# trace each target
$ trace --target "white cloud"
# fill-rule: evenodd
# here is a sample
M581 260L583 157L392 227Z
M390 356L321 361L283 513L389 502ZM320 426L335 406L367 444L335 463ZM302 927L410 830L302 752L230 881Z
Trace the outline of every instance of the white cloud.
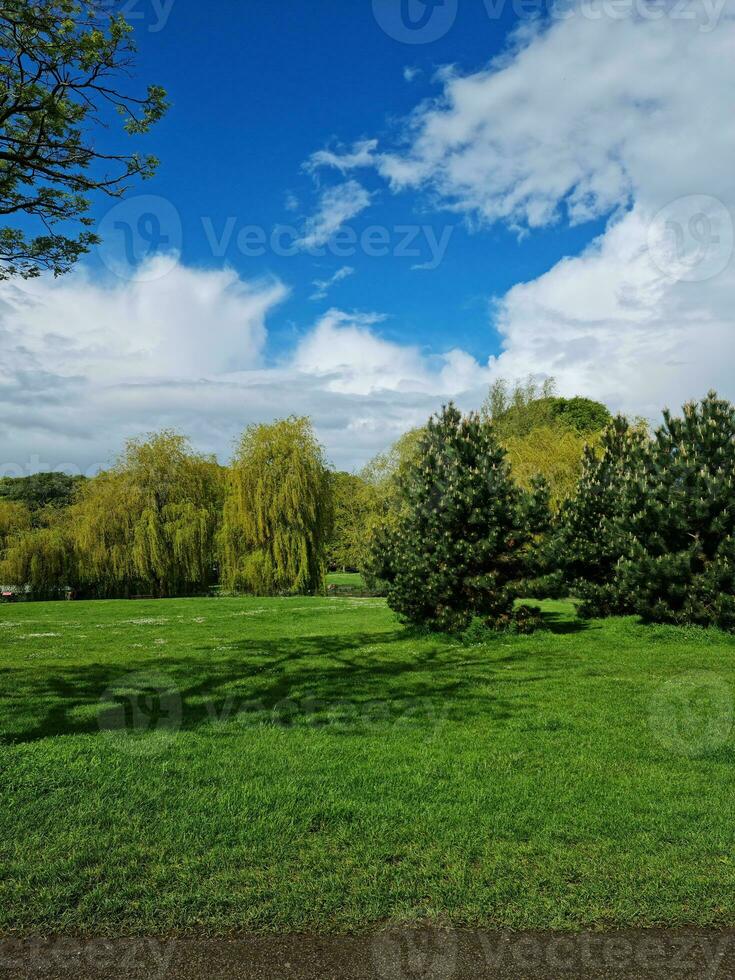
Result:
M298 211L300 207L300 202L297 196L293 192L289 191L285 193L284 201L284 205L287 211L292 212Z
M683 16L680 3L654 21L633 14L618 19L605 12L611 7L588 1L584 9L544 27L527 25L503 57L482 71L463 76L455 70L445 72L441 97L416 107L395 150L372 154L373 164L395 191L410 189L430 193L433 203L465 215L473 228L501 221L526 234L561 221L572 224L609 216L608 230L579 257L566 259L533 282L519 284L497 302L494 312L505 350L491 366L495 373L558 375L564 390L606 398L618 408L655 415L662 404L700 395L712 384L735 398L735 272L731 253L735 195L731 166L735 150L735 3L728 1L713 31Z
M562 390L600 398L612 406L655 419L664 405L676 407L689 398L701 396L712 386L735 399L732 370L735 353L735 270L731 267L715 279L698 283L672 282L655 264L646 245L650 215L639 207L616 222L580 256L562 261L534 282L516 285L497 305L497 324L503 338L504 351L493 365L496 372L516 377L541 372L557 376Z
M413 82L416 78L422 74L421 69L415 66L405 66L403 70L403 76L405 81L409 83Z
M450 397L460 392L480 389L489 382L490 372L463 351L454 350L442 356L427 357L417 348L381 338L372 329L383 317L372 314L351 314L334 309L327 312L297 348L293 357L293 366L299 371L321 378L326 389L330 391L362 395L380 392L413 392Z
M313 281L312 285L316 288L310 299L314 301L324 299L332 287L339 282L351 276L355 273L355 269L350 266L344 266L339 269L330 277L326 279L318 279Z
M307 171L313 172L322 167L332 167L345 174L350 170L362 167L369 167L373 165L375 151L378 145L378 140L373 139L355 142L351 149L332 150L324 149L313 153L304 166Z
M301 342L294 355L294 366L301 372L321 377L327 390L358 394L368 394L377 390L395 390L404 385L412 387L420 386L423 373L423 364L419 353L414 347L405 347L379 338L370 330L381 318L374 315L352 315L333 309L324 315L311 333Z
M489 221L501 220L532 227L553 223L562 214L573 222L597 216L642 195L659 206L682 193L682 183L700 171L703 144L715 159L706 163L711 194L733 186L726 159L732 148L732 114L725 120L722 110L731 102L735 80L732 57L733 21L728 17L710 34L700 32L687 21L651 22L577 16L531 35L515 55L472 75L449 74L440 100L419 110L410 123L412 136L409 152L383 154L376 159L380 170L398 188L430 184L447 205Z
M412 425L421 423L450 396L469 407L480 403L489 372L467 355L457 351L442 357L426 357L418 349L382 339L376 332L381 316L330 311L303 336L298 346L275 367L265 362L266 319L288 292L280 282L245 283L231 271L210 272L177 265L166 275L143 282L99 282L82 269L57 282L46 278L0 288L0 474L20 475L40 468L90 472L111 462L127 437L170 425L190 435L198 448L228 458L234 439L246 424L295 413L311 415L333 461L344 468L360 465Z
M59 376L70 377L81 374L99 381L149 378L194 377L251 367L259 363L266 337L265 316L288 292L280 281L245 283L230 269L211 271L188 269L176 263L171 271L168 257L157 257L147 264L144 274L149 281L122 282L116 279L104 284L91 278L84 268L70 277L54 281L44 278L19 285L6 284L0 295L0 333L3 339L3 366L6 371L14 356L52 366Z
M303 236L296 243L298 247L306 250L323 245L347 222L369 206L371 199L370 193L355 180L349 180L344 183L327 189L322 192L316 214L307 220Z
M571 221L632 201L631 209L611 219L605 234L579 257L563 261L535 282L516 286L500 302L497 312L505 349L495 369L517 373L546 371L559 377L563 389L602 397L614 406L655 419L665 403L673 407L714 387L735 398L735 384L731 368L735 354L735 268L732 255L732 222L735 215L735 187L726 162L735 153L735 119L727 108L735 97L735 24L730 16L712 34L701 33L685 22L648 25L631 21L601 27L584 19L556 30L527 49L528 73L536 76L526 94L543 90L553 74L552 61L564 50L575 51L576 74L569 77L569 88L579 92L588 76L594 103L570 108L570 118L577 118L579 137L574 137L566 116L557 122L570 147L565 155L559 140L549 134L551 169L568 175L580 167L573 179L568 176L556 199L546 184L540 160L526 165L523 184L541 189L526 199L510 190L500 197L531 215L550 215L562 201ZM661 250L661 238L668 240L669 250Z

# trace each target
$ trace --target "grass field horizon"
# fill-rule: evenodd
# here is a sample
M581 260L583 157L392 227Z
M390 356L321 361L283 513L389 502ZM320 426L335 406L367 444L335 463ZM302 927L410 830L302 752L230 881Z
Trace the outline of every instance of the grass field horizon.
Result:
M735 637L711 630L643 626L634 618L582 622L570 602L541 602L547 628L531 636L497 635L478 645L403 627L381 599L295 597L15 604L0 607L0 932L107 933L353 931L383 923L428 922L491 927L567 929L633 926L735 925L734 745L732 735Z

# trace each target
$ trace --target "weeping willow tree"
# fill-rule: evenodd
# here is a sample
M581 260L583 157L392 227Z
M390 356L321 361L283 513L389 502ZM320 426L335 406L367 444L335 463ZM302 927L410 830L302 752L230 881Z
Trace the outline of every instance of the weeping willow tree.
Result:
M364 563L367 531L376 509L374 488L357 475L345 472L332 473L333 526L327 549L327 559L329 568L344 571L360 569Z
M406 508L401 489L402 482L418 458L421 443L426 430L422 427L408 430L385 452L373 457L361 471L360 476L365 488L363 493L364 513L359 515L358 532L361 559L358 568L369 588L383 592L386 585L379 577L376 558L378 541L387 533L396 529Z
M79 577L85 591L91 595L112 597L138 591L137 583L142 576L137 575L132 549L137 521L141 510L140 496L126 474L118 469L98 474L84 486L70 516L74 552L77 558Z
M19 532L29 529L31 525L31 516L27 506L20 502L0 499L0 556L1 556L9 540Z
M7 585L15 584L15 579L8 561L8 553L19 537L31 528L31 517L28 508L20 502L0 499L0 584Z
M233 459L226 490L220 539L221 579L226 588L263 595L315 593L324 589L325 553L332 525L331 484L322 449L315 438L310 419L291 417L271 424L252 425L246 429Z
M215 543L222 500L223 483L221 470L214 459L194 454L185 436L166 430L143 439L130 440L115 466L86 483L81 489L78 500L71 509L70 518L79 579L87 590L99 595L120 595L138 591L163 596L187 594L205 589L216 579Z
M52 507L46 508L38 514L34 523L29 511L20 504L0 504L0 525L7 527L8 506L20 508L11 519L12 525L5 535L0 558L0 580L3 584L27 589L34 598L53 598L74 581L74 556L65 512ZM0 540L4 537L0 526Z

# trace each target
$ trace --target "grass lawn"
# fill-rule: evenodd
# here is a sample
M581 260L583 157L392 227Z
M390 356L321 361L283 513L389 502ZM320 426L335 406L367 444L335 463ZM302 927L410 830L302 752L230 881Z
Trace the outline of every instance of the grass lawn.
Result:
M349 586L360 589L364 587L364 582L362 577L359 573L349 572L332 572L327 574L327 586L332 585Z
M569 603L544 603L549 629L529 637L500 636L478 646L412 632L399 625L382 600L292 598L29 604L0 606L0 930L108 931L351 930L383 921L438 920L471 925L566 928L596 925L735 924L735 756L731 731L735 674L735 639L714 631L645 628L632 619L577 624Z

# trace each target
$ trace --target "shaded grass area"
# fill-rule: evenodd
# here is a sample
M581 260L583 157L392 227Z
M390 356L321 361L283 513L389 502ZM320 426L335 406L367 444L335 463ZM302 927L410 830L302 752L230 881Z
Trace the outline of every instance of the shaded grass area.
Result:
M631 618L581 624L567 602L542 603L547 629L532 636L498 636L474 647L446 637L421 635L400 625L381 600L291 598L28 604L0 607L0 929L108 932L227 931L232 929L346 931L384 921L435 920L467 925L555 928L591 926L735 924L735 755L732 731L735 639L715 631L644 627Z

